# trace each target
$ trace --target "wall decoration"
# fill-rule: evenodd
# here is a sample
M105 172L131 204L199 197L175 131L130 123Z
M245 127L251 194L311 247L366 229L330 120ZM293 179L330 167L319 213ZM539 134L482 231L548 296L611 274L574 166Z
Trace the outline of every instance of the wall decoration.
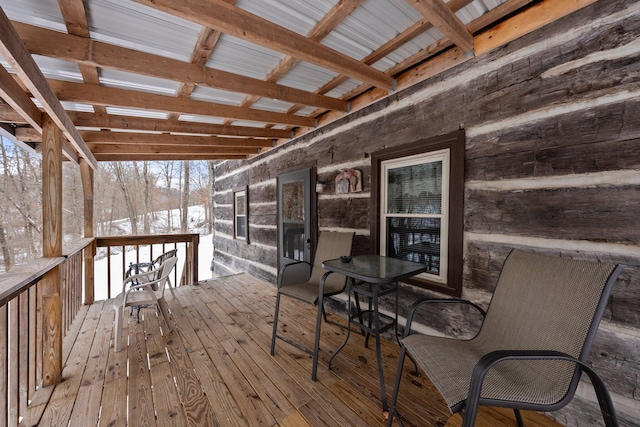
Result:
M362 192L362 171L354 169L349 169L338 174L335 179L335 190L336 194L355 192Z

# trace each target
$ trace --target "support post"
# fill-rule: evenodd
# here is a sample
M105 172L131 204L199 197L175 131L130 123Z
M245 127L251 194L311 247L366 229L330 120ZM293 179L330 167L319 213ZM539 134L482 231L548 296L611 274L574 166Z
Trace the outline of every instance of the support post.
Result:
M48 115L44 114L42 122L42 164L43 254L45 258L62 256L62 132ZM42 327L43 339L43 383L44 387L56 384L61 381L62 365L62 311L60 295L60 272L58 266L42 277L43 319Z
M83 190L84 206L84 238L94 237L93 225L94 221L94 171L90 164L85 159L81 158L79 162ZM94 258L96 249L95 240L90 246L86 247L83 254L84 260L84 305L91 305L94 301Z

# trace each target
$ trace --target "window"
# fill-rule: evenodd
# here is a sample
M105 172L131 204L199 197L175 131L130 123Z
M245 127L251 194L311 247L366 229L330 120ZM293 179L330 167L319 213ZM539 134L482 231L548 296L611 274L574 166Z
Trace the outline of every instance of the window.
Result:
M234 238L247 241L248 242L248 201L248 186L233 192L234 196Z
M372 214L372 239L374 250L384 255L427 264L428 271L406 281L412 284L450 294L460 295L462 275L462 247L464 172L464 131L438 137L380 151L372 154L372 206L376 207Z

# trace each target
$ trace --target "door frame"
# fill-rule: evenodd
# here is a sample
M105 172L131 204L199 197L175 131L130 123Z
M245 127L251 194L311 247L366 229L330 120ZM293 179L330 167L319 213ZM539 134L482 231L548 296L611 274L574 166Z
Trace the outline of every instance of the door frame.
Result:
M281 171L276 178L276 210L277 240L276 244L277 248L277 268L278 274L283 266L281 262L282 258L281 253L281 227L280 208L279 204L281 199L280 194L280 187L281 177L284 175L298 172L307 171L309 175L309 184L306 190L309 198L310 206L310 211L308 216L310 223L310 258L309 262L312 263L314 259L318 236L317 205L317 196L315 192L317 179L316 162L300 165Z

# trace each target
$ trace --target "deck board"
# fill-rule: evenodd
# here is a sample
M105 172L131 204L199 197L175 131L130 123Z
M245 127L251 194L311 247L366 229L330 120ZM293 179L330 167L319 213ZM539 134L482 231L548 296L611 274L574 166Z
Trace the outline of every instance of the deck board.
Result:
M310 380L312 359L309 355L281 341L277 342L275 356L270 356L275 290L273 286L248 275L241 274L202 282L194 286L176 288L174 296L167 294L173 328L171 332L152 307L143 309L140 323L136 323L136 316L125 316L123 352L114 353L112 328L114 313L110 301L96 303L83 310L71 326L72 334L65 342L68 357L64 366L62 383L38 391L22 425L58 426L65 425L134 426L282 426L382 426L386 422L381 410L374 341L364 349L364 337L354 332L348 344L335 359L331 372L327 368L328 359L344 339L347 330L332 324L323 324L317 383ZM413 363L406 362L398 407L406 426L460 426L460 417L449 417L448 409L431 384L424 377L412 375ZM308 347L312 346L317 310L287 297L283 299L280 324L284 334ZM477 422L478 427L515 426L515 421L510 410L481 408ZM398 344L382 339L387 394L391 394L399 350ZM551 427L559 425L542 415L524 411L525 424L539 427ZM330 320L345 324L344 319L329 313Z

